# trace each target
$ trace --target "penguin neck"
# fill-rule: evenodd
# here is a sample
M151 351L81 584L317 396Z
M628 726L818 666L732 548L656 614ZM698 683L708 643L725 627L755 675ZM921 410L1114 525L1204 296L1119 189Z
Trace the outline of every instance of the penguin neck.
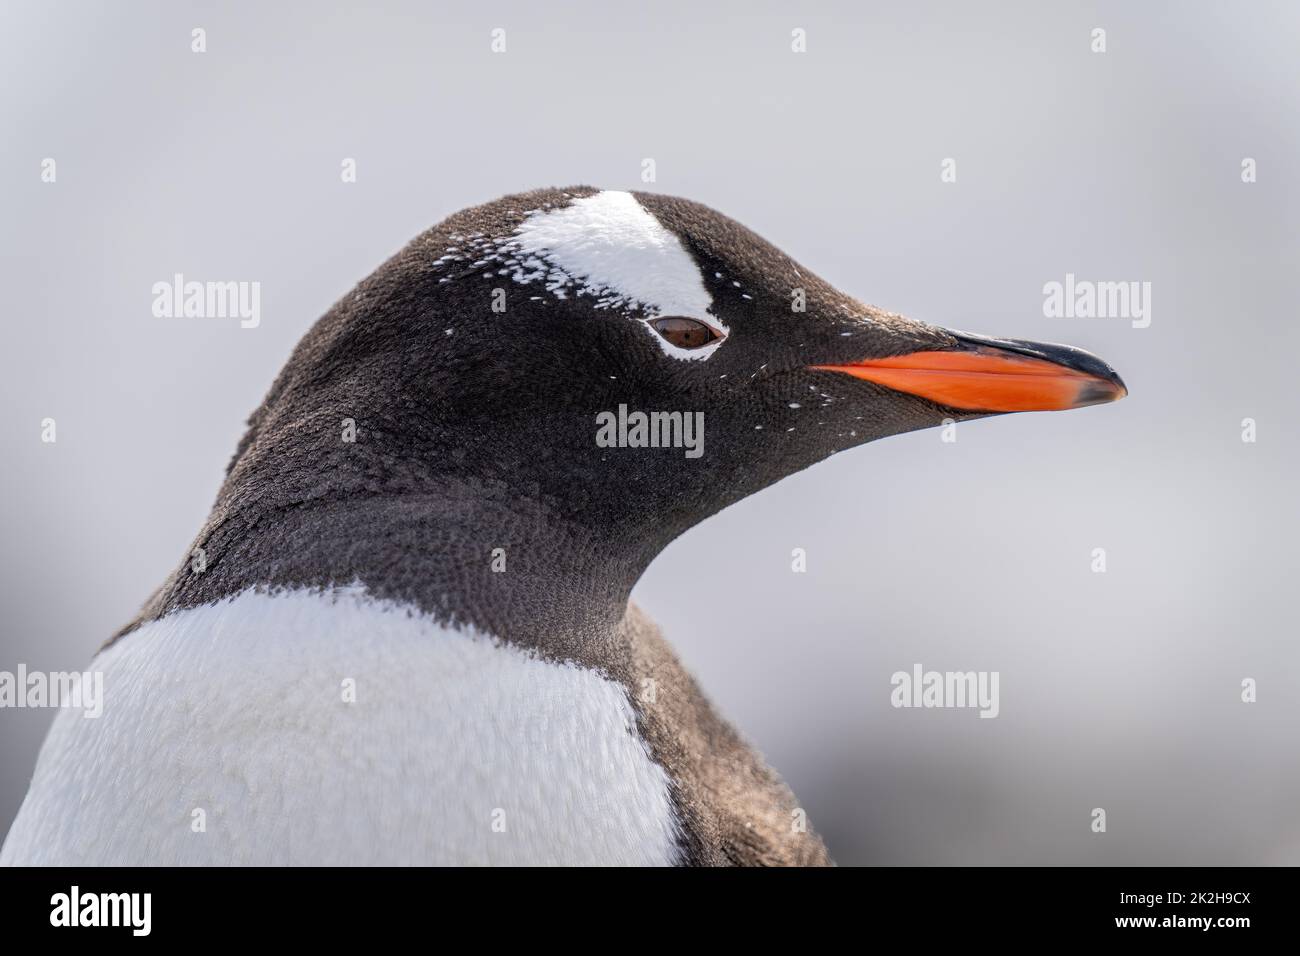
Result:
M517 644L542 647L558 642L568 645L591 641L610 632L623 617L632 588L658 551L625 529L591 527L502 488L490 493L481 484L445 479L436 494L367 502L357 510L370 529L359 555L358 577L376 596L399 598Z
M196 543L210 557L205 574L193 575L183 565L173 578L169 610L224 598L255 586L324 588L359 583L374 597L414 606L449 625L464 626L553 657L579 660L591 666L608 666L614 631L624 614L633 584L667 541L632 525L590 524L537 501L498 481L432 475L398 491L332 486L328 495L247 493L263 484L233 474Z

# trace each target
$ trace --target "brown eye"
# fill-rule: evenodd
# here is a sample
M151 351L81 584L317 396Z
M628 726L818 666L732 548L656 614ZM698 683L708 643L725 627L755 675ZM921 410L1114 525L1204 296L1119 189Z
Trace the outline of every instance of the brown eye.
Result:
M704 323L693 319L682 317L665 317L651 320L650 324L664 339L674 346L684 349L697 349L721 337L714 330Z

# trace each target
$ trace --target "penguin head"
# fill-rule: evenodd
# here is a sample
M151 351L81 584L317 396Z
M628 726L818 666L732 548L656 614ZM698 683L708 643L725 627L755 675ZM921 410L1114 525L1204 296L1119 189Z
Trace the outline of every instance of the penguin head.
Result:
M540 505L559 520L600 526L661 545L700 519L832 454L886 436L959 420L1013 411L1065 409L1117 399L1127 392L1113 369L1080 349L952 332L864 304L828 284L745 227L701 204L668 196L577 187L515 195L459 213L419 237L336 306L303 342L259 416L290 401L333 401L336 416L350 408L388 462L467 480Z

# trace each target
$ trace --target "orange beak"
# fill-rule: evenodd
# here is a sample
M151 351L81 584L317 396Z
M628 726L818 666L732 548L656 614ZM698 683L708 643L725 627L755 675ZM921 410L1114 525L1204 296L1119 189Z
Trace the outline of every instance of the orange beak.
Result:
M1060 410L1115 401L1127 395L1127 388L1114 370L1090 353L1067 346L988 338L962 333L953 333L964 347L957 351L924 351L845 364L811 366L816 369L839 372L901 392L923 397L937 404L961 410L993 412Z

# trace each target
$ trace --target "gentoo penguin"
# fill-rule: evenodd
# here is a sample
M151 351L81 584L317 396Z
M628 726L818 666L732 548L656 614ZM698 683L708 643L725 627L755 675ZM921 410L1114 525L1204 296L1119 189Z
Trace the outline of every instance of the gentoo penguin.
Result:
M1080 349L956 333L865 305L834 288L738 223L696 202L660 195L578 187L517 194L458 213L418 237L343 298L305 335L248 425L210 515L175 572L93 661L105 684L101 718L61 711L43 747L27 797L0 853L5 864L824 864L829 855L781 779L713 708L628 593L649 563L674 537L730 504L839 451L896 433L1002 412L1072 408L1121 398L1126 389L1111 367ZM703 442L687 445L686 425L701 423Z

